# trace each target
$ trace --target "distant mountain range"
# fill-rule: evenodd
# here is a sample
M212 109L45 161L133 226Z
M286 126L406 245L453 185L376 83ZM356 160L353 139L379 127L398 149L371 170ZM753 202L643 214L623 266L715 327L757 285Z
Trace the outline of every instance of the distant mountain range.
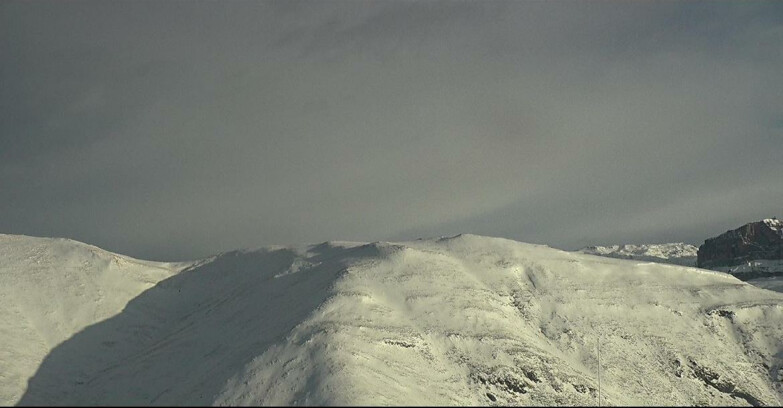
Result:
M661 244L627 244L604 246L589 246L581 249L577 252L588 254L604 256L622 259L629 259L667 263L688 266L696 266L698 247L690 244L682 243L665 243Z
M708 239L699 247L690 244L680 243L646 244L628 244L601 246L588 246L577 251L582 253L624 259L665 263L687 266L698 266L708 269L729 273L760 287L783 292L783 221L772 218L746 224L738 228Z

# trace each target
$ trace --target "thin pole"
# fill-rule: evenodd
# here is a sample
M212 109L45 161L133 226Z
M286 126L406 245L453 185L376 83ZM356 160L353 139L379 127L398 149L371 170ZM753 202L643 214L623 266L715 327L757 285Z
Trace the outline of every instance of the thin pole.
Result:
M597 341L598 355L598 405L600 408L601 404L601 372L600 351L600 333Z

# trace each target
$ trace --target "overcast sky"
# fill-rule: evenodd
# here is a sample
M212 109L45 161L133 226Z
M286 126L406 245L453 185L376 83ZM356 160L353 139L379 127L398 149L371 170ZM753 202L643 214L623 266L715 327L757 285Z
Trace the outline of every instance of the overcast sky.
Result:
M783 2L394 1L182 1L24 2L4 1L0 3L0 233L68 237L136 257L158 260L194 259L234 248L341 240L367 241L412 239L470 232L571 249L593 244L687 241L693 244L748 222L783 214Z

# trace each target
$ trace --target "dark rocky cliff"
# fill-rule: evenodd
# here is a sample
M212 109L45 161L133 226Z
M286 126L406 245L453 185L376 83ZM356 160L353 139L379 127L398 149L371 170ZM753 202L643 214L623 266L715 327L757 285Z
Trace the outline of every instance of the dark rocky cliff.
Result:
M749 261L763 259L783 259L783 221L773 218L747 224L737 229L728 231L716 237L708 239L698 248L697 266L703 268L725 267L739 265Z

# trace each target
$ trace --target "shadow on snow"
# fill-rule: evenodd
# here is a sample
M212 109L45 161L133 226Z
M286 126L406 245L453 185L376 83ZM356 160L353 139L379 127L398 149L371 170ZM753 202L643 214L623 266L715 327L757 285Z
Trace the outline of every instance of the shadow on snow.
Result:
M88 327L54 348L31 379L18 405L210 405L228 379L246 364L277 342L283 341L288 333L328 298L330 286L351 261L379 254L373 244L349 248L324 243L313 247L305 258L290 249L228 252L220 255L210 262L195 266L159 283L129 302L122 312L111 318Z

